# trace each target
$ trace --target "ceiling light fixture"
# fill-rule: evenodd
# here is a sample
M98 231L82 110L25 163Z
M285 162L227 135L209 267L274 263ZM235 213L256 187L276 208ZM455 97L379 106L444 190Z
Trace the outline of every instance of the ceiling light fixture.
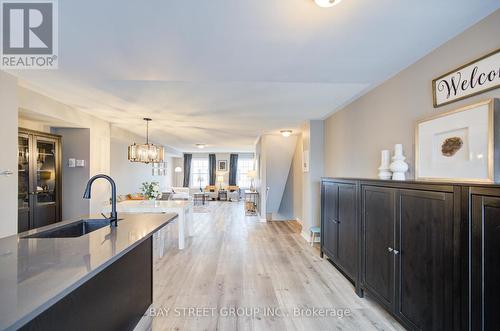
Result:
M339 4L342 0L314 0L316 4L320 7L326 8L335 6L335 5Z
M156 163L163 162L164 158L164 150L163 146L154 145L149 143L149 122L152 120L149 118L145 118L142 120L146 121L146 144L142 144L138 145L135 143L128 147L128 157L129 161L134 162L147 163Z
M292 133L292 130L281 130L280 133L281 133L283 137L290 137Z
M204 149L205 148L205 144L196 144L196 147L200 149Z

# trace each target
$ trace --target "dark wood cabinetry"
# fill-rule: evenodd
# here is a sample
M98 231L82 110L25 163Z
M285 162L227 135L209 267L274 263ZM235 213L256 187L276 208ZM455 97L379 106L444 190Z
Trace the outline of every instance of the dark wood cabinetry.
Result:
M450 184L436 184L421 182L399 182L372 180L340 179L328 178L322 181L323 195L323 216L338 213L339 224L335 223L337 232L336 243L327 242L333 237L327 233L331 230L324 216L323 223L322 250L345 275L351 276L348 265L343 264L339 248L337 255L331 256L330 247L341 247L350 250L351 260L360 260L359 275L353 277L356 282L357 292L361 297L365 291L410 330L451 330L468 329L468 318L463 316L468 293L461 288L468 283L460 273L468 268L468 260L464 253L467 249L467 235L463 232L468 219L463 217L462 194L463 186ZM342 211L354 219L350 224L359 224L358 230L342 231ZM500 227L500 208L489 211L492 217L496 217ZM348 183L351 189L340 189ZM330 191L338 193L326 195ZM500 207L500 197L496 204ZM500 242L500 232L496 242Z
M358 234L359 230L357 212L357 185L349 182L324 182L322 188L323 193L322 204L323 207L322 218L323 229L322 234L322 252L352 281L356 284L358 283Z
M471 298L470 302L471 316L471 330L500 330L500 315L498 311L500 307L500 198L500 188L493 189L475 188L471 188L470 192L471 206L471 248L470 252L471 262Z
M323 191L322 198L324 202L322 216L323 222L322 241L321 239L322 247L322 251L328 255L332 259L337 259L338 253L337 249L338 243L338 220L337 216L338 208L337 210L338 196L338 184L328 182L324 184L322 189Z
M396 314L413 329L424 330L453 330L452 312L453 302L452 286L453 282L453 193L415 190L398 190L398 215L396 225L396 244L393 251L396 263Z
M18 232L23 232L32 229L47 225L60 221L61 215L61 142L60 136L24 129L20 129L18 139Z
M395 245L395 225L396 223L395 190L388 188L369 186L363 186L362 192L362 276L364 287L370 291L386 308L394 310L395 290L395 276L394 278L395 265L394 256L392 250Z
M338 250L337 263L351 279L357 279L358 249L357 243L358 239L357 205L356 189L356 185L350 184L339 184L338 189L338 241Z

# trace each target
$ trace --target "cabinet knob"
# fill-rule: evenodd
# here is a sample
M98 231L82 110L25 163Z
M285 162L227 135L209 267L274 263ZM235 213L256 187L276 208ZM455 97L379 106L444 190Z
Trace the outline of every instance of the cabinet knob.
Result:
M388 248L388 252L393 252L393 248L389 247Z
M394 255L398 255L399 253L399 251L394 249L393 251Z

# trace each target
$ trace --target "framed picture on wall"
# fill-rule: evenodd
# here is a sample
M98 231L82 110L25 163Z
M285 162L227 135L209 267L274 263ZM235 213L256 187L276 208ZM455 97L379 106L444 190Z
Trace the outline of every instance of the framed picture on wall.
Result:
M445 74L437 78L432 81L433 101L434 107L438 107L488 91L495 89L500 87L500 49L496 50Z
M416 127L416 178L420 180L475 182L491 183L498 180L495 161L495 145L498 141L499 134L495 132L495 120L498 121L498 100L492 99L447 112L419 121Z
M229 171L228 170L228 161L226 160L219 160L218 163L218 169L216 170L223 172Z

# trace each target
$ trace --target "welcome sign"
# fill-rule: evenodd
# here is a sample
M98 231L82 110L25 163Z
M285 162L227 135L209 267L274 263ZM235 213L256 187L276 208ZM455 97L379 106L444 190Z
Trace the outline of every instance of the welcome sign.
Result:
M469 63L442 76L437 78L432 81L433 95L433 101L434 107L439 107L447 104L456 101L494 89L500 87L500 49L495 51Z

